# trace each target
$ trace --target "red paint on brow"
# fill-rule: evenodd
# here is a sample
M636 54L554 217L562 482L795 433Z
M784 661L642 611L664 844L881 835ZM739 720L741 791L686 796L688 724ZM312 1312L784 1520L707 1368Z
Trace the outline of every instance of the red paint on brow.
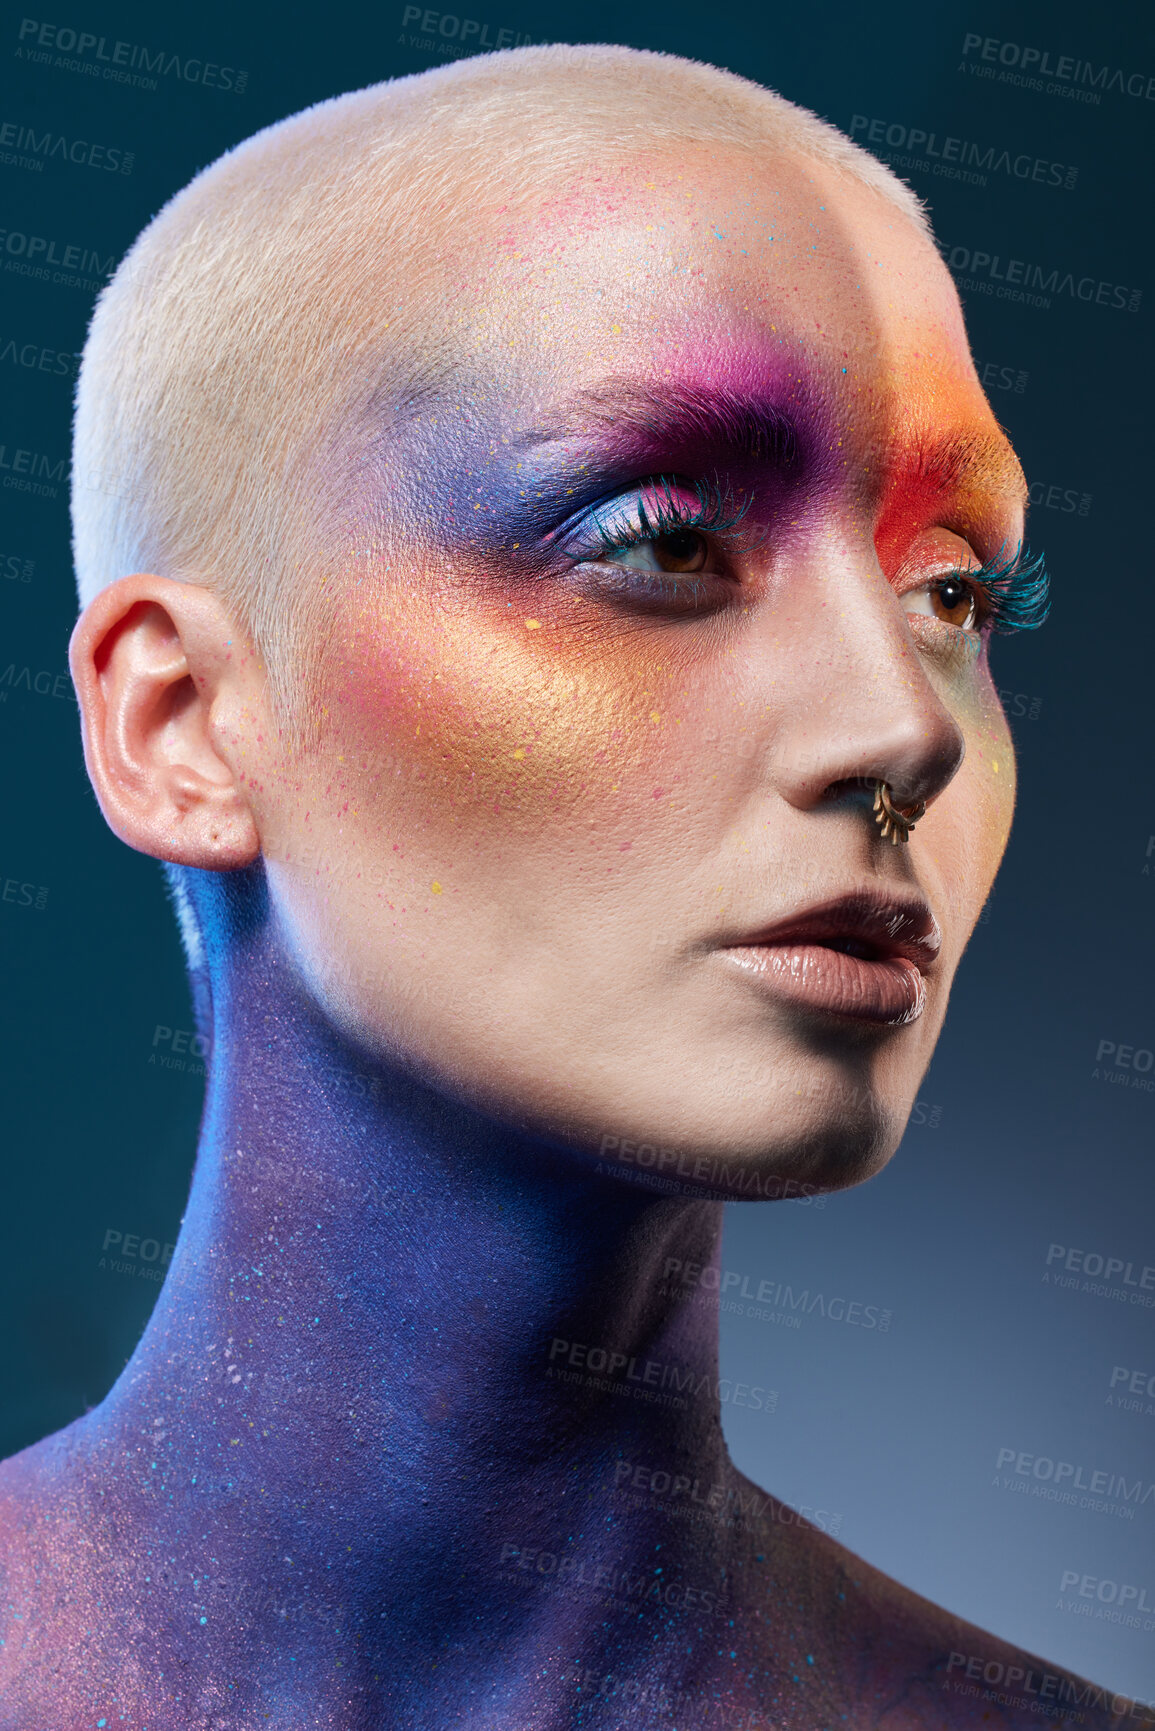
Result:
M977 441L1001 439L1001 434L976 380L915 361L897 402L898 412L889 450L879 453L878 463L888 465L882 483L875 533L876 550L884 570L891 575L918 534L934 526L976 531L993 528L998 511L997 491L978 466L972 475L963 470L948 487L940 475L920 472L920 456L941 438L973 435Z
M918 535L933 527L946 528L977 539L988 537L999 539L998 522L1003 515L996 497L982 483L968 484L964 476L956 484L945 488L932 477L919 474L917 453L912 451L908 459L894 463L886 477L874 538L879 561L887 575L893 575ZM986 435L988 428L975 429Z

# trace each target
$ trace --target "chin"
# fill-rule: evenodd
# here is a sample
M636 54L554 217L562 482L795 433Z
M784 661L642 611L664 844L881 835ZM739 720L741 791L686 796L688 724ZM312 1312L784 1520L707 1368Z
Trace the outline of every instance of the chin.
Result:
M899 1114L873 1094L834 1114L800 1098L789 1106L761 1109L703 1111L697 1126L672 1120L667 1110L654 1110L647 1135L635 1134L627 1125L592 1141L584 1135L562 1137L571 1147L576 1141L603 1173L651 1190L718 1200L807 1200L817 1195L852 1187L876 1175L890 1160L902 1137L910 1104Z

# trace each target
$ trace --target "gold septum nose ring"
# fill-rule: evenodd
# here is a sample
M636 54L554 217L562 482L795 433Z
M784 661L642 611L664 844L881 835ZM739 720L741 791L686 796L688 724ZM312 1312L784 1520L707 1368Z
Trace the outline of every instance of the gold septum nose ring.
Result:
M889 838L893 844L908 843L911 831L926 812L926 801L920 802L913 806L902 808L895 805L887 782L879 780L874 783L874 814L882 839Z

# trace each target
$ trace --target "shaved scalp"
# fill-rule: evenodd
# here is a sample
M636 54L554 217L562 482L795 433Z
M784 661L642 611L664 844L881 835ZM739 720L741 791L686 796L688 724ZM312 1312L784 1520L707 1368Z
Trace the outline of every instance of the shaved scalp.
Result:
M816 160L877 191L924 234L930 232L917 196L879 161L810 112L733 73L672 56L611 46L549 46L481 56L325 101L254 136L205 169L143 232L98 301L84 354L77 395L72 500L75 564L82 605L119 577L141 570L210 588L251 636L264 662L271 710L291 738L311 732L306 647L324 623L326 594L352 556L348 508L358 469L348 430L365 427L373 404L403 404L452 370L461 310L452 304L441 260L468 247L469 221L480 209L528 208L585 169L622 164L638 153L697 143L765 155L768 149Z

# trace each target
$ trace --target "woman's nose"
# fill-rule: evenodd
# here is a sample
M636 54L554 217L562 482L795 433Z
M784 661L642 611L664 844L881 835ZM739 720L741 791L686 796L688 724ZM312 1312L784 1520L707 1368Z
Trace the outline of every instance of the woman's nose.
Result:
M768 603L776 643L773 709L777 719L773 775L780 793L798 809L814 809L883 780L897 808L931 804L953 779L965 756L965 738L919 653L902 604L878 564L871 547L869 554L841 558L834 570L828 561L787 581L784 608Z

